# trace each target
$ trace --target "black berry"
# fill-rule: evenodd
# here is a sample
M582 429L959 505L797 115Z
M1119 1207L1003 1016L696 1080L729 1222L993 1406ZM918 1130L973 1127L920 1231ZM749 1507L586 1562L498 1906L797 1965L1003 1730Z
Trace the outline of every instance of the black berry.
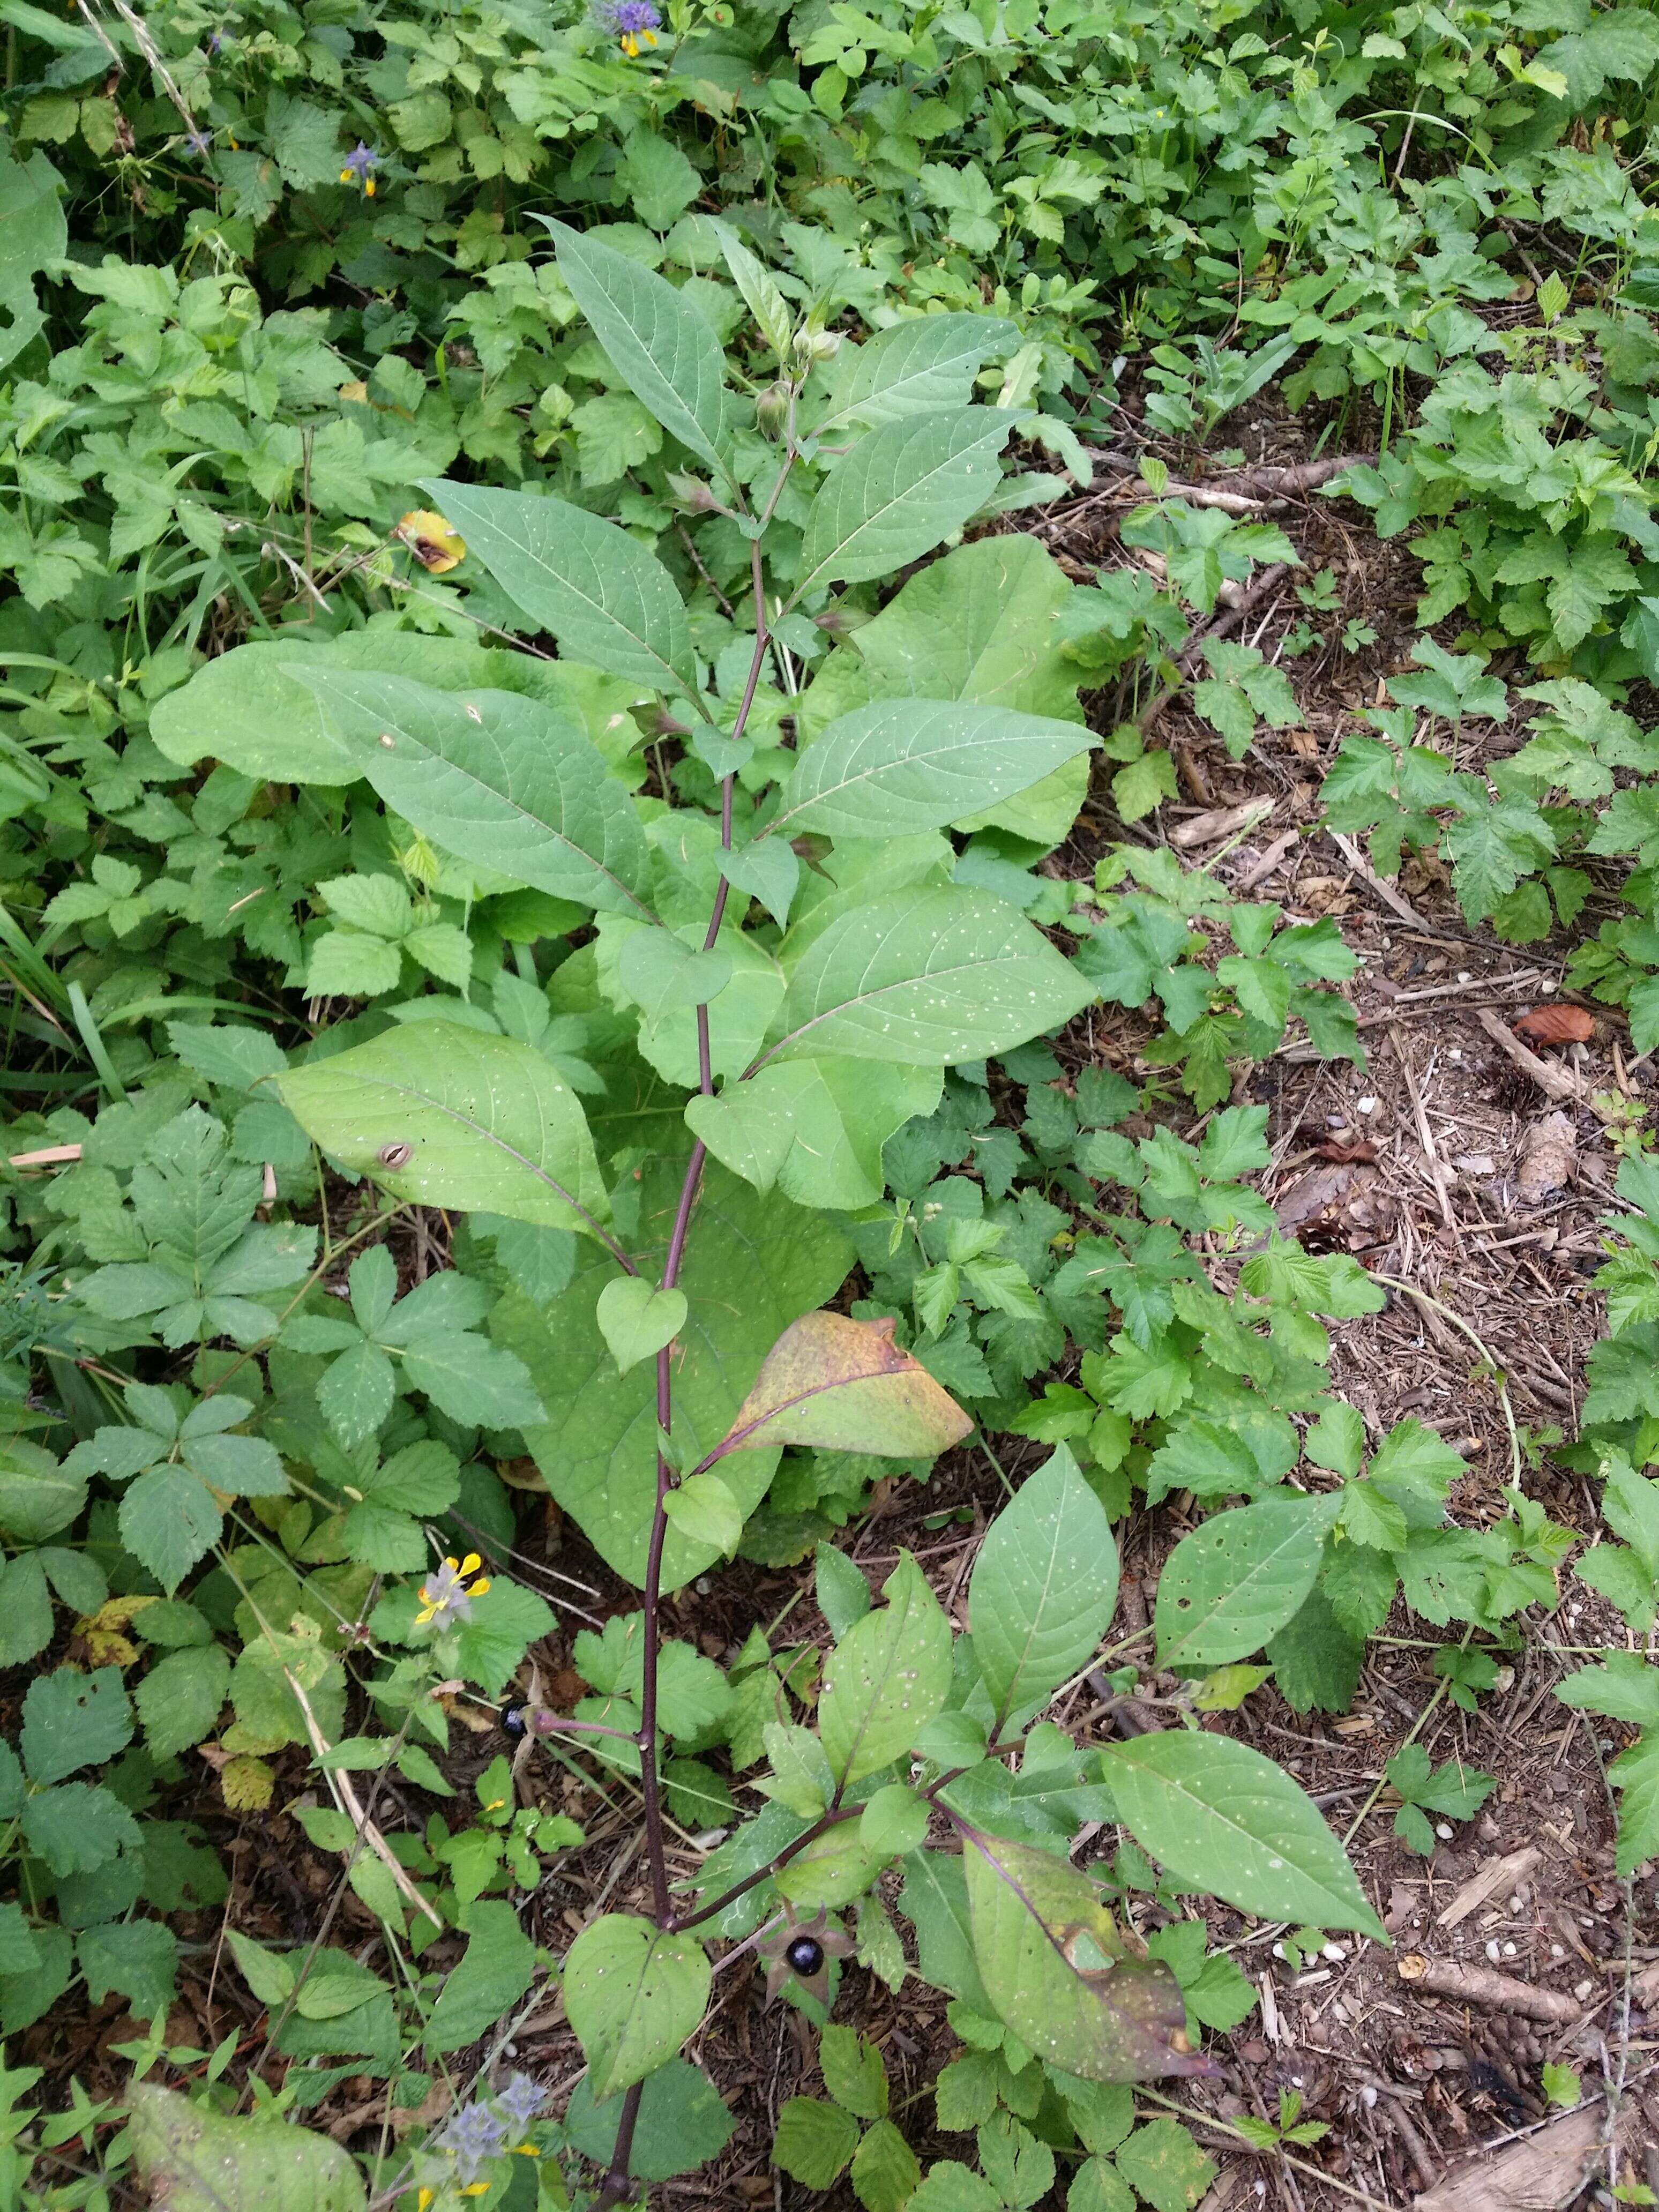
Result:
M799 1975L809 1978L819 1972L824 1962L824 1952L822 1945L811 1936L803 1936L793 1940L787 1948L785 1956L791 1968Z
M527 1710L521 1705L508 1703L501 1708L499 1717L499 1725L505 1735L514 1739L524 1736L527 1725Z

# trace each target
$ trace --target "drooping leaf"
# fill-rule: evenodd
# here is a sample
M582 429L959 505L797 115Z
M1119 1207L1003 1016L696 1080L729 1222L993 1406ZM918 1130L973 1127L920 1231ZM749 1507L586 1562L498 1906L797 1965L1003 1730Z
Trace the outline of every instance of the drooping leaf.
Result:
M1210 2063L1194 2054L1185 2032L1186 2008L1176 1978L1166 1965L1128 1953L1091 1879L1065 1860L1012 1841L966 1830L963 1853L974 1943L981 1979L1003 2020L1033 2052L1069 2073L1103 2081L1131 2081L1213 2072Z
M540 1053L516 1040L432 1022L400 1027L340 1054L290 1070L279 1079L283 1102L320 1148L410 1202L491 1212L547 1226L591 1230L610 1210L583 1112L575 1095Z
M892 1320L866 1322L822 1310L793 1322L771 1349L719 1450L726 1453L786 1444L903 1457L933 1457L967 1435L973 1424L917 1360L894 1343Z
M1109 1626L1118 1594L1118 1555L1107 1512L1081 1476L1072 1454L1062 1446L1024 1486L989 1528L975 1560L969 1587L969 1614L975 1651L985 1684L1000 1716L1030 1706L1086 1665Z
M349 2152L326 2137L283 2120L225 2118L155 2083L137 2083L130 2092L131 2138L135 2163L154 2203L173 2212L363 2212L367 2201L362 2179Z
M625 788L610 775L605 759L576 723L545 705L506 691L447 692L397 676L370 674L297 660L283 672L303 681L328 703L342 736L353 748L356 773L366 776L383 799L443 850L540 890L605 911L651 917L644 896L651 865L644 828Z
M707 2003L712 1972L707 1954L694 1936L668 1934L633 1916L607 1913L582 1930L566 1955L562 1984L567 2014L585 2051L595 2096L607 2096L641 2080L676 2053L700 2023Z
M619 526L557 498L428 479L422 487L439 497L468 539L470 551L530 620L555 636L568 656L659 692L696 690L696 661L686 611L669 573L647 549Z
M845 714L799 757L768 833L793 836L806 830L831 836L881 838L917 833L968 820L1040 781L1099 742L1085 725L1014 712L1000 706L888 699Z
M1181 1882L1208 1892L1249 1913L1334 1929L1354 1928L1386 1942L1387 1936L1339 1841L1316 1806L1277 1765L1252 1748L1217 1735L1171 1729L1110 1747L1103 1755L1103 1772L1122 1821L1138 1841Z
M1299 1611L1317 1578L1328 1533L1339 1505L1334 1498L1274 1498L1212 1516L1177 1543L1160 1573L1154 1612L1159 1665L1175 1668L1224 1665L1253 1655Z

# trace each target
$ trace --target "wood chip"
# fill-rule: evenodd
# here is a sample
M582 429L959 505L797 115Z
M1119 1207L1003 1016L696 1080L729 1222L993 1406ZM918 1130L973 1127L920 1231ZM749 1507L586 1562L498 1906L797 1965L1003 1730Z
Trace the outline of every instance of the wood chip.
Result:
M1442 1929L1455 1926L1493 1896L1516 1888L1539 1864L1543 1856L1540 1848L1533 1844L1491 1861L1461 1887L1435 1923Z
M1574 1178L1577 1159L1577 1139L1572 1122L1566 1112L1557 1110L1535 1121L1524 1134L1516 1174L1516 1194L1523 1203L1535 1207L1569 1187Z
M1557 2212L1574 2201L1603 2162L1609 2130L1603 2098L1598 2096L1546 2123L1493 2154L1462 2163L1435 2188L1413 2200L1412 2212ZM1638 2148L1646 2127L1636 2097L1626 2099L1617 2131L1620 2149L1628 2152Z
M1522 2018L1562 2026L1575 2024L1582 2015L1582 2006L1570 1996L1540 1988L1492 1968L1452 1960L1431 1960L1415 1953L1401 1956L1396 1966L1400 1978L1419 1990L1517 2014Z
M1181 849L1187 849L1219 841L1249 830L1272 812L1274 802L1272 797L1263 796L1237 805L1211 810L1184 819L1169 831L1169 843Z

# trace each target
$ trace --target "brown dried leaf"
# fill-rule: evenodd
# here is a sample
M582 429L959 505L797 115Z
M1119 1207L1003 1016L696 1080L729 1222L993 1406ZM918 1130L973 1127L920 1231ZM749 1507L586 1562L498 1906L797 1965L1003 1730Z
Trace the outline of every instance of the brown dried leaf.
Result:
M727 1436L710 1460L735 1450L788 1444L904 1457L933 1457L968 1434L973 1424L917 1359L895 1345L891 1319L865 1322L828 1310L806 1315L787 1328L769 1353Z
M1510 1024L1515 1033L1533 1044L1561 1044L1588 1042L1594 1035L1594 1018L1588 1011L1571 1004L1557 1003L1533 1008Z

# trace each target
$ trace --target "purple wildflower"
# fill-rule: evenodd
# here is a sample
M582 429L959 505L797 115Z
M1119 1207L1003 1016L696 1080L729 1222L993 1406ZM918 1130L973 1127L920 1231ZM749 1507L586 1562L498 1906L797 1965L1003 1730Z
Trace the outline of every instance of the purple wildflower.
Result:
M213 133L192 130L186 134L185 143L188 151L204 159L211 150Z
M344 157L344 165L340 174L340 182L343 184L358 184L368 197L374 196L375 190L374 169L378 164L379 155L360 141L354 149Z
M593 11L596 21L619 41L624 52L631 58L636 57L641 42L654 46L662 19L658 8L648 0L597 0Z
M522 2072L514 2072L496 2099L497 2106L521 2130L536 2118L546 2103L546 2092L532 2077Z
M481 2102L475 2101L457 2112L437 2137L437 2146L453 2158L459 2181L464 2187L477 2180L486 2162L501 2152L509 2132L506 2122Z

